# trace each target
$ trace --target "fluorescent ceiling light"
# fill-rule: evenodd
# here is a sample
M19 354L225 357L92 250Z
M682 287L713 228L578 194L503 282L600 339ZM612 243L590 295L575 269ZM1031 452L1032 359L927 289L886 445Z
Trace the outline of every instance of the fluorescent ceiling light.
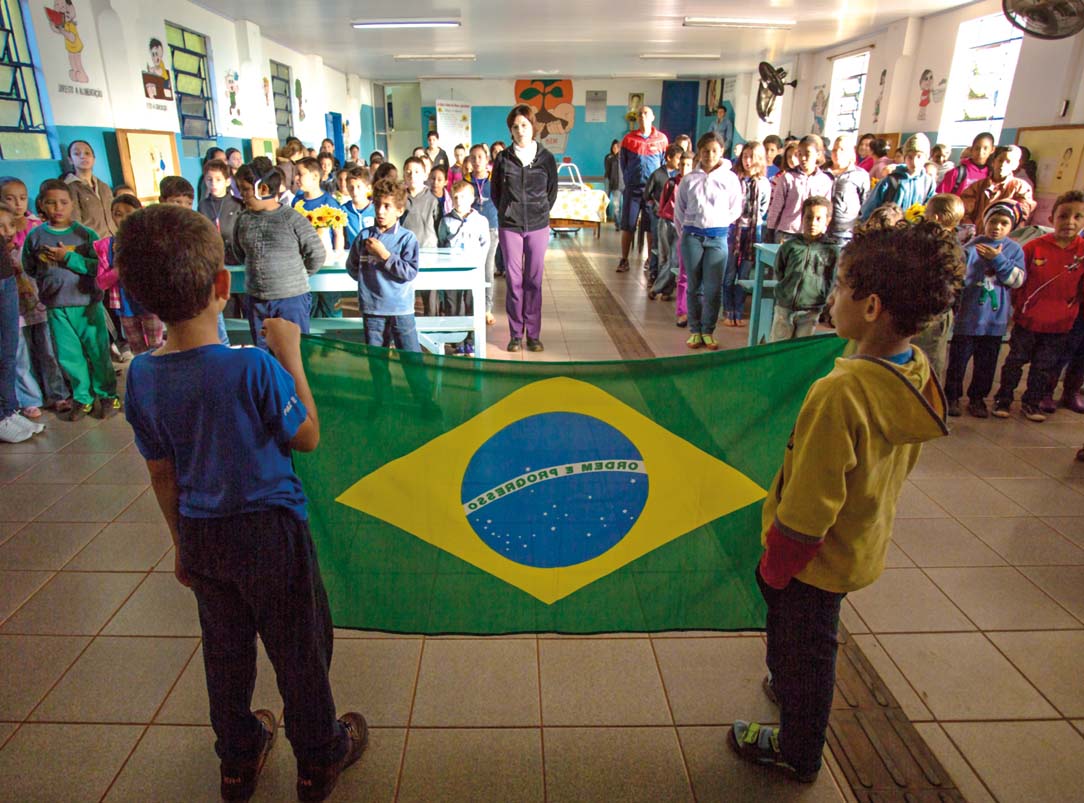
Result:
M483 80L481 76L477 75L419 75L417 80L442 81L449 81L453 80L457 81L476 80Z
M702 61L713 60L718 60L722 57L718 53L694 54L679 52L673 53L643 53L638 56L642 60L697 60Z
M685 16L683 22L684 27L750 28L755 29L770 29L791 28L797 24L795 20L758 18L699 17L695 16Z
M476 54L403 54L393 56L395 61L476 61Z
M387 19L356 20L351 23L355 29L390 29L413 28L458 28L461 24L460 19L448 18L435 19L431 18L411 18L399 20Z

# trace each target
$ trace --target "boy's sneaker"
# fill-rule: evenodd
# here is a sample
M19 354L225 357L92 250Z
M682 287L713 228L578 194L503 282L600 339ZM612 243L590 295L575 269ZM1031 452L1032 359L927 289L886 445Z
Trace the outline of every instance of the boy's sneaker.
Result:
M1048 416L1038 406L1026 403L1022 403L1022 412L1027 420L1039 423L1044 422Z
M368 734L367 724L363 716L356 712L350 712L340 717L338 721L344 725L350 739L350 746L345 756L334 764L324 767L298 765L297 795L300 801L323 801L331 793L341 773L358 760L367 746Z
M1047 415L1052 415L1057 412L1057 405L1052 396L1047 396L1041 400L1038 406L1041 412Z
M947 402L947 414L952 417L960 417L962 414L961 406L959 400L955 399Z
M95 416L103 420L110 418L118 413L121 409L121 403L119 398L103 398L96 400L95 405L96 409Z
M13 443L19 443L27 440L32 437L34 433L30 428L30 422L17 413L13 413L0 420L0 442Z
M78 421L90 414L94 411L94 404L82 404L75 402L72 407L67 420L73 422Z
M969 402L968 411L971 416L984 419L989 417L990 413L985 401L980 399L981 400L972 400Z
M713 351L718 350L719 346L718 342L714 338L712 334L703 334L702 339L704 346L709 350Z
M740 758L751 763L778 769L791 778L803 783L812 783L816 778L819 772L800 773L783 759L778 744L778 728L737 720L728 733L728 743Z
M999 418L1009 418L1011 414L1011 402L996 400L993 412L993 416Z
M223 800L232 801L246 801L252 797L260 774L275 740L276 727L277 723L272 712L264 709L253 712L265 731L264 743L257 758L252 761L234 764L226 762L220 763L220 792Z
M687 339L686 344L689 349L700 349L704 344L703 335L696 333L698 334L693 334Z

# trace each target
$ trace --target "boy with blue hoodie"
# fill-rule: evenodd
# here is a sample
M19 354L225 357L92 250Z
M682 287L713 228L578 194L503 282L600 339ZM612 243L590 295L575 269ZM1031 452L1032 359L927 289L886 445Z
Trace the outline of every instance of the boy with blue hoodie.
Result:
M983 233L972 240L965 248L966 270L963 289L959 297L953 337L950 347L945 389L948 402L948 415L961 416L960 400L963 394L963 381L968 362L974 357L972 376L967 395L969 399L968 413L978 418L986 418L990 415L985 399L991 392L1002 342L1011 314L1011 290L1021 287L1026 279L1025 259L1022 247L1007 236L1019 224L1019 209L1015 204L1001 202L992 205L985 210Z
M936 179L925 170L925 165L928 160L931 146L928 137L920 132L908 138L903 147L904 157L904 164L898 166L887 176L876 184L867 196L861 211L861 220L866 221L875 209L886 203L895 203L905 212L915 204L925 204L936 192Z
M801 782L812 782L819 772L834 692L839 612L844 595L873 583L883 570L898 499L905 480L919 459L922 442L947 435L944 396L923 352L911 346L911 339L929 320L949 307L964 267L953 235L930 221L904 228L861 231L844 251L830 307L839 335L854 342L851 356L838 359L832 372L810 388L798 416L779 471L761 512L763 553L755 574L767 607L767 697L779 705L779 727L738 720L729 732L728 744L743 760L775 769Z
M417 236L399 222L407 204L407 189L386 179L377 182L373 189L374 225L361 231L351 248L345 266L348 274L359 282L358 294L360 311L364 319L365 342L372 346L384 346L386 329L396 348L402 351L421 352L414 317L414 299L413 282L419 271L419 248Z

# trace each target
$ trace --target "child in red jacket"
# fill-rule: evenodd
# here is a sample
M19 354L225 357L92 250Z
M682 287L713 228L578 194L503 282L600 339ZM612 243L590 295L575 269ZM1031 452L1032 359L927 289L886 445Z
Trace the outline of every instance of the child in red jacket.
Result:
M1055 231L1024 244L1027 278L1024 285L1013 293L1014 323L1009 354L1002 368L1000 388L997 393L993 415L999 418L1009 418L1015 390L1021 378L1024 365L1031 363L1026 389L1022 397L1022 409L1026 418L1036 422L1044 421L1047 414L1040 406L1055 372L1061 367L1069 333L1080 309L1082 281L1084 277L1084 240L1078 235L1084 227L1084 191L1072 190L1057 197L1051 217Z

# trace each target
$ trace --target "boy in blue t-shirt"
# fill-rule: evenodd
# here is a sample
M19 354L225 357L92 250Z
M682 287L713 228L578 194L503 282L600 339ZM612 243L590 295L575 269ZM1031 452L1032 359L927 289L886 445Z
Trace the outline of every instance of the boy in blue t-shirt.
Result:
M357 167L349 171L346 181L347 191L350 196L350 200L343 204L342 208L347 217L345 232L346 245L349 250L361 231L374 225L375 219L372 205L370 201L371 181L369 170L363 167Z
M296 163L299 179L300 189L294 200L293 208L301 213L314 211L323 207L341 211L342 207L334 197L327 192L322 183L322 171L317 159L306 157ZM323 292L313 294L310 315L315 318L342 318L342 312L338 305L340 294ZM335 226L330 229L331 238L329 251L338 252L345 250L345 226Z
M139 355L129 365L125 410L176 549L174 573L179 582L194 591L199 611L211 718L221 765L221 795L226 800L248 800L274 741L276 720L271 710L250 711L256 672L256 637L259 633L275 670L284 705L285 726L298 766L297 794L300 800L325 800L343 770L359 758L367 743L367 725L361 714L351 711L337 720L328 675L332 649L332 622L308 526L305 494L291 464L292 450L315 450L320 436L317 412L300 357L300 328L285 319L269 318L263 322L263 336L278 360L259 348L236 350L219 344L216 319L230 297L230 275L224 268L224 242L211 222L190 209L160 203L127 217L115 238L116 263L127 292L167 324L170 338L161 349Z

